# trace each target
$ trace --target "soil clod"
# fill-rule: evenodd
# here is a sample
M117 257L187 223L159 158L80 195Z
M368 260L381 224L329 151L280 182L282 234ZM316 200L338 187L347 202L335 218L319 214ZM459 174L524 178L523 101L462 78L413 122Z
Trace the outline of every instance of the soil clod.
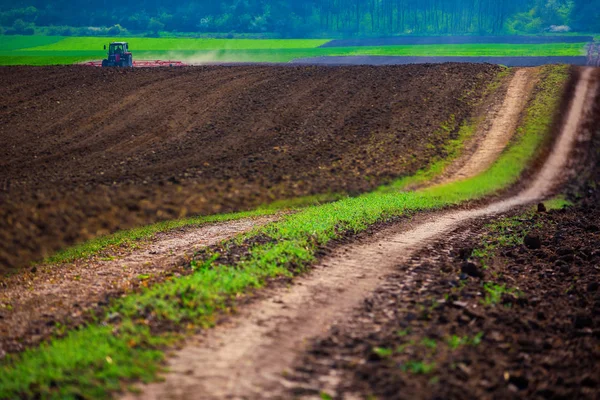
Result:
M527 235L526 235L524 239L524 243L526 247L533 250L542 248L542 243L540 238L539 237L534 235L529 234Z
M484 273L481 268L481 267L475 264L474 262L470 261L464 261L461 267L461 271L472 277L478 278L482 278L484 277Z

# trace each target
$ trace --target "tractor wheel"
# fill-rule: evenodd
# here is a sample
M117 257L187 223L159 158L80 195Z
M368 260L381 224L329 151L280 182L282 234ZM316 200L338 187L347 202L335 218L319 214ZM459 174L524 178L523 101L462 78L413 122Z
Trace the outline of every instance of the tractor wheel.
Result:
M128 58L128 67L133 67L132 55L129 55Z
M102 59L102 67L108 67L108 60L104 59L103 61Z

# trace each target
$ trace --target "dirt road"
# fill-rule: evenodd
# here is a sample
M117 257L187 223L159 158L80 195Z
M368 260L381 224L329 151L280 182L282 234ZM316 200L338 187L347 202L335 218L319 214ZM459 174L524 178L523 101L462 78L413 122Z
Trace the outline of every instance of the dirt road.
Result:
M443 183L451 181L465 179L476 176L485 171L490 167L506 147L516 131L520 116L524 110L533 88L537 81L536 69L519 69L515 74L511 81L503 103L496 115L492 116L491 126L487 132L483 135L485 140L478 146L474 154L471 154L459 170L449 176Z
M276 220L283 214L273 216L250 218L228 222L210 224L200 227L190 227L158 234L148 243L138 243L134 250L122 251L109 257L96 257L61 265L40 265L35 267L35 271L16 274L2 281L2 290L0 294L0 303L10 304L10 310L3 310L0 326L0 355L19 352L46 339L56 332L57 326L74 327L82 324L88 320L90 311L107 304L110 299L138 288L162 281L169 277L190 273L184 266L198 249L210 246Z
M476 176L489 168L499 156L514 136L521 116L536 84L539 80L539 68L517 69L509 84L505 96L488 105L483 120L479 123L474 137L465 143L464 154L452 163L439 178L435 179L431 184L443 184Z
M240 398L247 399L290 398L287 388L294 385L285 379L285 370L293 366L294 361L303 351L308 341L326 333L336 320L342 319L376 288L385 276L394 272L396 267L433 239L475 218L494 215L540 200L551 193L564 177L568 159L580 133L581 121L590 116L590 108L597 91L597 77L592 77L592 69L585 69L582 73L561 134L552 152L539 173L527 188L515 196L474 210L456 211L429 217L425 220L415 220L410 227L393 227L379 233L367 241L343 249L324 260L308 276L298 279L292 287L272 290L265 300L257 302L242 310L239 316L229 323L191 341L171 358L168 366L171 372L165 376L165 382L145 386L139 398L152 399L196 399L201 392L204 399ZM403 284L411 285L410 275ZM334 375L331 379L331 387L336 384ZM126 398L139 397L130 393Z

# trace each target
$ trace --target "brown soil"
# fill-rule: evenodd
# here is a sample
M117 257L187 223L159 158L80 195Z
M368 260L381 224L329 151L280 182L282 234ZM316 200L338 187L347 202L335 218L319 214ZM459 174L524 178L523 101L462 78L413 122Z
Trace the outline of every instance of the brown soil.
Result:
M427 276L419 266L398 271L397 266L408 262L412 254L424 248L427 253L436 248L428 245L435 238L449 233L471 220L504 212L536 201L549 194L565 175L568 160L579 135L579 124L570 123L592 113L585 105L596 93L595 83L590 80L591 70L586 70L578 86L566 124L553 152L532 184L526 190L511 198L475 210L453 211L414 222L412 227L393 226L360 243L340 249L325 259L307 276L294 281L294 285L288 288L274 289L265 299L242 309L241 315L224 325L197 337L171 358L168 364L171 373L167 374L164 382L143 387L142 398L163 398L192 399L200 393L206 399L239 398L290 398L305 394L316 398L323 387L336 389L345 383L338 371L322 370L316 366L330 367L332 363L331 351L323 358L317 358L325 349L317 344L314 351L315 358L307 361L308 367L298 369L306 376L290 375L286 372L302 354L310 340L330 332L331 342L325 342L341 354L352 346L357 322L371 320L371 300L366 301L366 309L350 321L350 328L344 330L344 323L340 324L340 336L348 342L338 342L337 329L328 331L338 321L344 321L356 306L394 272L398 275L392 283L397 303L394 307L410 307L398 294L406 290L414 290L418 293L426 283L434 282L435 276ZM365 324L371 329L367 334L377 333L380 325ZM355 367L356 358L346 360L342 354L342 360ZM384 314L394 315L393 310L384 310ZM368 370L361 372L361 376L369 376Z
M111 70L80 67L2 67L0 103L0 274L74 243L131 226L192 214L206 214L248 208L277 199L332 191L352 193L365 191L391 179L412 173L440 154L443 143L456 134L437 130L453 114L458 122L471 113L472 105L499 68L487 65L448 65L371 68L367 67L330 68L324 67L209 67L166 69Z

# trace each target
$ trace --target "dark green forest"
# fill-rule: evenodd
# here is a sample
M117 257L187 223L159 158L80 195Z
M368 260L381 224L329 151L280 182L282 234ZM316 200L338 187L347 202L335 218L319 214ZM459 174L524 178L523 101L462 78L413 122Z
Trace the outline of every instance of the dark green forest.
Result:
M78 34L112 34L141 33L151 36L175 32L249 34L268 34L281 37L360 36L382 36L416 34L420 35L441 34L538 34L546 32L561 32L570 30L578 32L600 32L600 0L331 0L221 0L217 1L163 0L4 0L0 6L0 24L6 34L33 34L38 27L47 27L44 33L65 35Z

